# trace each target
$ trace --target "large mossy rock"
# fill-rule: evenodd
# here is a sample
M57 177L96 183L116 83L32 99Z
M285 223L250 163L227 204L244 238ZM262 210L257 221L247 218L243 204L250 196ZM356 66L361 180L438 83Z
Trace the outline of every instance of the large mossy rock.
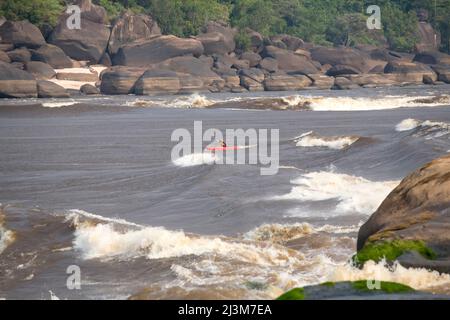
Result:
M142 14L134 14L130 12L125 12L115 21L112 28L108 46L108 50L111 55L115 55L121 46L137 41L144 41L156 35L160 35L161 31L156 21L151 16Z
M37 86L36 81L33 75L27 72L23 71L8 64L0 62L0 98L22 98L37 97Z
M161 62L168 59L185 55L192 55L198 57L202 55L204 51L203 45L199 40L179 38L172 35L167 35L163 36L155 36L148 40L127 44L121 47L118 52L113 58L114 65L134 66L139 67L150 66Z
M356 258L360 260L380 260L384 255L391 260L397 259L403 264L408 266L412 265L419 266L444 272L450 272L450 155L446 155L427 164L415 171L404 179L398 187L394 189L377 210L359 230L357 245L358 251ZM405 260L401 258L406 254ZM414 255L408 254L413 251Z
M308 286L301 288L296 288L289 291L277 298L277 300L427 300L440 299L445 300L450 299L450 296L442 295L435 295L431 293L417 291L410 287L399 283L381 281L377 282L372 280L359 280L361 281L329 282L323 283L318 285Z
M110 30L108 26L107 16L104 8L91 3L91 0L79 0L74 2L81 7L81 29L68 29L67 22L69 15L65 13L60 16L58 24L49 37L48 42L61 48L67 55L73 59L81 61L88 61L92 63L98 63L104 54L107 47L110 36Z
M27 21L6 21L0 28L0 37L4 43L9 43L13 44L16 48L19 47L35 48L45 44L45 40L40 30L34 25Z

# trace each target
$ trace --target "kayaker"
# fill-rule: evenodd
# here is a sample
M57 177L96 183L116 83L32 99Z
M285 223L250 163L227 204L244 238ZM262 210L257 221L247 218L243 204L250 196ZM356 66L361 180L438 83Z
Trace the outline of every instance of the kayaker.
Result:
M227 146L227 145L223 140L219 140L219 143L221 147L226 148Z

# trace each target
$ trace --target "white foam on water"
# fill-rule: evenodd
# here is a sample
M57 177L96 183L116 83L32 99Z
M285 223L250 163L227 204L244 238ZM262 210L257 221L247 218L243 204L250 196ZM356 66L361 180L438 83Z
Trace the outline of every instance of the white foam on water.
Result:
M306 133L305 133L295 139L296 143L296 146L303 147L326 147L330 149L338 150L343 149L349 146L358 141L359 137L351 136L343 136L323 137L318 135L311 131Z
M0 205L0 254L2 254L5 249L15 241L15 233L12 231L7 229L4 225L4 216L1 207L1 203Z
M42 106L48 108L57 108L71 106L76 104L79 102L71 101L60 101L56 102L50 102L42 103Z
M371 181L364 178L351 175L325 171L304 174L290 182L295 185L288 194L272 197L271 200L285 200L312 201L337 200L338 202L334 214L350 214L354 213L367 214L373 213L387 196L399 183L399 181Z
M204 237L185 234L183 231L173 231L160 227L141 227L137 230L116 230L114 223L77 223L75 233L74 248L79 251L84 259L107 258L130 259L140 257L145 257L149 259L156 259L194 255L198 256L206 254L216 255L262 265L287 265L302 256L301 255L279 246L271 245L258 246L252 243L238 242L220 237Z
M202 108L207 107L217 102L213 100L211 100L202 95L196 93L189 96L188 96L177 98L171 101L169 101L169 107L188 108Z
M354 266L349 263L336 267L330 275L329 277L329 281L354 281L370 279L373 280L386 281L399 283L407 285L417 290L421 290L445 284L450 284L450 275L429 270L422 268L406 268L397 263L390 267L386 266L385 262L382 261L377 263L373 261L367 261L361 269Z
M420 122L417 120L410 118L409 118L402 121L396 125L396 131L400 132L412 130L416 128L420 125Z
M195 153L183 156L177 159L172 161L173 164L180 167L189 167L203 165L209 165L214 164L217 159L217 155L213 154L210 152L205 152L203 153Z
M431 97L425 96L418 96L414 97L402 96L387 96L383 98L372 98L364 97L366 98L344 97L303 97L301 101L308 101L312 110L317 111L358 111L381 110L392 109L406 107L417 107L430 106L430 107L442 105L442 103L421 103L414 100L420 99L426 99Z
M53 293L52 290L49 290L50 298L50 300L60 300L60 298L56 296L57 295Z

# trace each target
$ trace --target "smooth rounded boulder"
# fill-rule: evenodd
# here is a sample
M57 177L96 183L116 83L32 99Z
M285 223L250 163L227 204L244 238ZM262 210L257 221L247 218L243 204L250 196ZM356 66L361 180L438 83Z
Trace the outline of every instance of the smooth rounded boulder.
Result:
M198 57L202 55L204 51L203 45L199 40L179 38L172 35L165 35L163 36L155 36L148 40L127 44L121 47L118 52L113 58L113 65L119 65L140 67L149 66L159 63L165 60L176 57L186 55L192 55Z
M88 84L84 84L84 85L80 87L80 92L86 95L98 95L100 94L100 90L96 87L92 85Z
M70 96L66 89L53 82L44 80L38 80L37 83L38 98L66 98L70 97Z
M55 69L72 68L73 64L71 60L64 52L64 51L56 46L47 44L47 45L42 46L35 50L31 51L32 55L31 58L33 61L38 61L43 62L51 66Z
M318 70L311 60L304 56L297 55L293 52L288 50L282 49L272 46L266 46L263 52L263 56L272 58L277 60L279 69L288 73L301 74L307 75L308 74L314 74L318 73Z
M3 62L0 62L0 98L20 98L37 97L37 88L36 81L33 75L27 72L21 70Z
M210 22L204 27L204 32L196 37L196 39L200 40L204 48L204 53L208 55L217 54L227 54L233 52L235 49L235 42L234 38L236 34L236 30L229 27L216 22Z
M357 245L358 252L366 248L366 254L371 247L396 247L399 255L398 260L405 266L421 267L442 272L450 272L450 212L449 208L450 200L450 155L445 155L421 167L406 177L391 193L383 202L377 210L359 230ZM427 257L423 257L427 253L431 254ZM420 251L414 253L415 248ZM407 251L413 250L412 254ZM401 255L403 252L406 256Z
M110 30L107 25L107 16L105 8L92 4L90 0L79 0L74 3L80 6L81 10L81 24L79 29L76 28L72 29L67 26L69 16L66 12L59 17L59 22L49 37L48 42L60 48L72 59L83 61L88 61L91 63L98 63L106 50L110 36Z
M25 63L31 60L31 54L29 50L25 48L20 48L10 51L8 51L7 54L11 61L12 62L18 62Z
M100 90L102 94L117 95L123 95L130 94L134 92L134 86L136 82L141 76L145 71L145 69L133 67L114 66L110 68L103 71L100 76L102 81L101 82Z
M0 28L0 37L4 43L10 43L16 47L22 47L35 48L45 44L45 40L40 30L35 25L25 20L23 21L6 21Z
M114 21L108 45L108 52L112 55L116 54L121 46L132 42L145 40L155 35L160 35L161 31L156 21L151 16L142 14L134 14L130 12L126 12Z
M0 62L10 63L11 61L10 57L3 51L0 50Z
M310 50L312 59L319 62L323 65L328 64L332 66L341 65L345 65L354 68L360 72L358 73L365 73L369 71L372 67L368 62L370 58L368 54L362 51L356 49L340 47L336 48L320 47L315 47Z
M30 73L34 75L37 79L51 79L55 77L56 75L56 71L49 65L45 63L38 61L30 61L25 64L25 70Z

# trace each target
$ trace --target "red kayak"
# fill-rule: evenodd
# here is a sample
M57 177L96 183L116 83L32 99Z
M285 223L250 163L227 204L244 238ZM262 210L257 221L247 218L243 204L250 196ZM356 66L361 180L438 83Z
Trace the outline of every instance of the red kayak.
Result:
M236 150L241 148L243 147L235 146L229 146L225 147L207 147L207 150L210 151L221 151L232 150Z
M220 146L214 147L207 147L206 150L211 151L220 151L235 150L246 149L255 147L258 145L249 145L247 146L228 146L224 147Z

